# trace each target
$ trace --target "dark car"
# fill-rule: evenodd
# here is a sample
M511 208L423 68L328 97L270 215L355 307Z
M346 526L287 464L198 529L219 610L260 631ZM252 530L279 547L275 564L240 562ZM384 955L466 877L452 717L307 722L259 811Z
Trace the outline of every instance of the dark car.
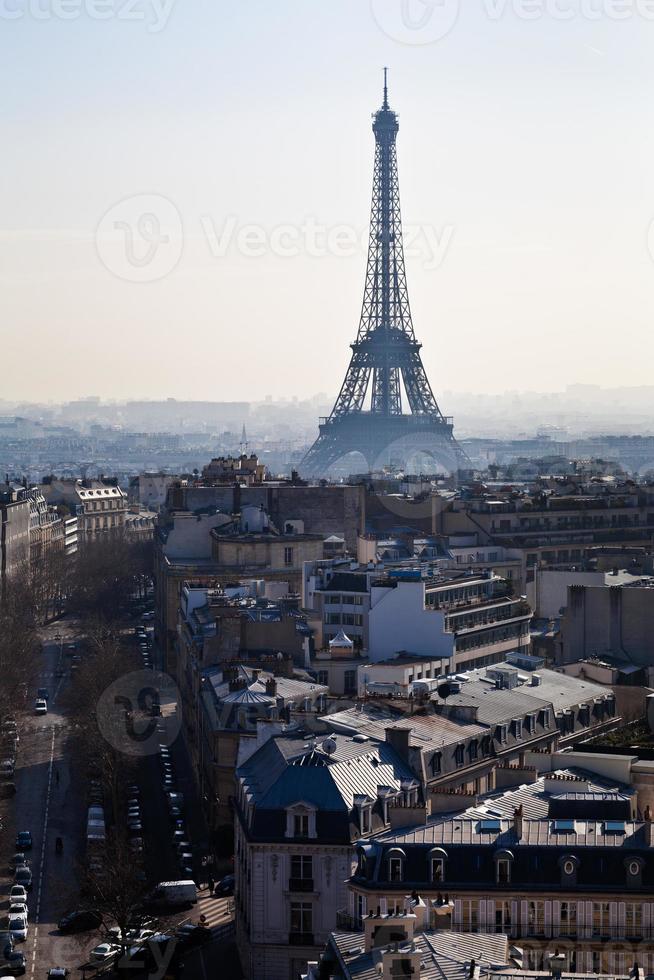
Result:
M40 687L37 691L37 698L42 699L48 701L49 699L49 689L46 687Z
M235 876L232 873L219 880L215 886L214 893L215 895L229 896L234 893L235 883Z
M8 798L14 796L16 793L16 786L14 782L9 781L0 783L0 798Z
M16 867L14 874L14 880L15 884L21 885L29 891L32 886L32 873L30 868L26 865L20 865Z
M204 926L189 923L182 926L175 931L175 937L186 946L191 947L201 946L211 941L213 937L211 929Z
M21 831L17 833L15 843L16 850L23 852L32 848L33 844L32 835L30 831Z
M80 932L98 928L102 922L102 916L97 910L82 910L73 911L64 916L58 923L58 928L60 932L65 933Z
M12 951L5 954L4 960L0 960L0 974L22 975L26 973L26 958L23 952L17 951Z

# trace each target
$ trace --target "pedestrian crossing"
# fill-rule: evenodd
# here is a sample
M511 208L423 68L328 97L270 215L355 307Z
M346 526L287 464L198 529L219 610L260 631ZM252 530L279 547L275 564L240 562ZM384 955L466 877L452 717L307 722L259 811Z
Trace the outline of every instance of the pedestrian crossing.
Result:
M218 897L209 895L206 889L202 889L189 921L205 926L215 932L222 929L234 920L234 897Z

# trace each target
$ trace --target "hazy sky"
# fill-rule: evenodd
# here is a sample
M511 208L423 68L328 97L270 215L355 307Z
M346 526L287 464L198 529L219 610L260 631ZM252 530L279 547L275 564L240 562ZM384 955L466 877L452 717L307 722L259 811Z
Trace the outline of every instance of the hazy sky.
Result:
M83 395L242 399L337 390L346 369L360 310L374 146L369 117L381 101L381 65L389 64L391 104L401 115L398 148L404 222L414 240L406 260L415 326L434 391L556 390L571 382L623 385L651 383L654 354L654 263L647 242L654 211L654 0L464 0L356 0L0 0L0 63L3 179L0 189L0 398L65 399Z

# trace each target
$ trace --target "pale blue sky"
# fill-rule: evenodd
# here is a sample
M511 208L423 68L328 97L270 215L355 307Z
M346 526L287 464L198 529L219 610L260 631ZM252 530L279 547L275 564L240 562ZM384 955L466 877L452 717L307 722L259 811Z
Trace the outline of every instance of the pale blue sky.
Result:
M654 217L654 146L651 105L654 88L654 3L640 0L544 0L541 19L523 19L535 0L467 0L449 34L422 44L452 11L455 0L442 0L421 31L402 19L402 2L413 19L429 13L422 0L175 0L166 21L159 10L171 0L138 0L129 19L125 0L0 0L3 177L0 193L0 397L67 398L95 392L105 397L164 396L229 399L336 391L345 371L359 315L366 252L353 240L367 229L373 152L370 116L381 100L381 65L390 65L391 104L401 115L398 147L404 221L418 236L406 263L416 329L434 390L557 389L574 382L649 384L654 350L654 263L648 249L648 229ZM127 264L118 239L105 239L103 229L138 219L140 202L164 198L161 230L170 237L155 266ZM255 226L256 248L244 237L243 226ZM305 219L324 229L313 242ZM106 8L111 18L99 21L89 14ZM73 19L56 16L63 3Z

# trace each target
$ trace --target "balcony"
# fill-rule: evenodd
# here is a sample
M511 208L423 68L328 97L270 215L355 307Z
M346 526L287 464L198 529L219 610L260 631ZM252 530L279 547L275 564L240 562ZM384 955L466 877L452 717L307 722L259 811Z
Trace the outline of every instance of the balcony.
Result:
M314 946L314 938L313 933L295 932L290 932L288 941L290 946Z
M338 910L336 914L336 925L338 929L342 929L348 931L359 931L363 929L363 923L361 918L353 915L346 910Z
M314 882L313 878L298 878L290 877L288 889L291 892L313 892L314 888Z

